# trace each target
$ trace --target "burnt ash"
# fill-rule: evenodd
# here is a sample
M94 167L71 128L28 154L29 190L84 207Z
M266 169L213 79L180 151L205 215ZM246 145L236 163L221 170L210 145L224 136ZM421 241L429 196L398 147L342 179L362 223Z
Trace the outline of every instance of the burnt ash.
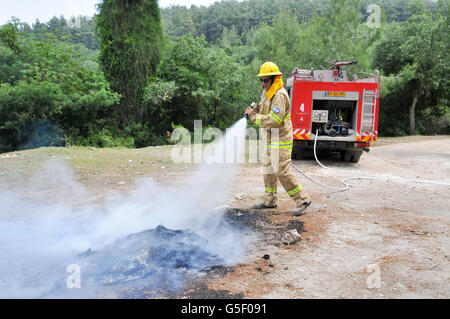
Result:
M203 282L197 282L191 286L189 290L184 293L183 298L194 299L244 299L244 294L240 293L234 294L229 291L225 290L217 290L211 289Z
M281 245L280 239L286 231L296 229L299 234L305 232L304 227L304 223L298 220L290 220L286 223L279 224L271 221L270 216L279 214L279 212L267 210L249 210L237 208L228 208L224 213L224 220L235 228L243 232L250 232L255 231L264 235L261 239L264 243L278 246Z
M246 210L238 208L227 208L224 212L223 216L225 221L235 228L241 231L246 232L254 230L263 230L267 228L267 224L268 225L272 223L268 217L270 213L269 212L259 211Z
M304 231L304 223L298 220L289 220L283 224L275 223L271 221L270 216L278 214L280 212L265 210L249 210L229 207L223 212L223 222L232 227L244 233L254 233L262 235L258 244L262 248L269 244L272 245L283 245L281 239L284 233L295 228L300 235ZM187 285L183 292L173 297L176 298L209 299L241 299L245 297L243 292L234 294L226 290L218 290L210 289L204 282L225 276L228 272L234 272L234 267L224 266L213 266L209 267L204 278L197 279ZM271 255L266 254L261 257L268 261ZM262 267L257 267L257 271L262 271ZM275 267L271 262L268 267Z
M56 296L71 297L86 297L82 294L88 294L88 297L134 298L167 297L180 292L185 286L187 279L202 276L215 267L221 268L224 264L224 260L207 250L208 241L190 230L171 230L161 225L156 228L129 235L97 250L88 250L78 255L73 263L80 265L83 289L73 290L68 292L64 282L60 281L48 297Z
M213 290L208 288L205 282L224 276L228 273L234 271L234 267L226 265L224 260L207 250L208 241L190 230L172 230L163 226L159 226L154 229L150 229L121 238L97 250L89 249L77 256L74 263L79 264L82 270L83 293L72 292L61 297L86 297L86 291L90 291L87 297L104 298L127 298L131 299L154 298L214 298L218 299L243 298L243 294L233 294L224 290ZM230 208L223 212L223 226L233 228L243 233L262 233L263 245L270 244L279 245L282 234L287 230L296 229L299 234L304 231L302 222L297 220L291 220L284 224L271 223L270 216L278 213L271 211L258 211L235 208ZM61 296L61 291L67 291L65 283L61 281L48 297ZM60 278L68 278L66 274Z
M106 285L111 285L144 279L148 280L161 287L161 278L165 278L164 282L173 280L175 291L178 287L174 282L179 282L184 272L191 270L200 270L217 265L221 265L225 262L216 255L209 253L205 248L208 244L207 240L189 230L172 230L159 225L157 228L130 235L114 242L98 251L90 252L87 256L83 256L87 276L96 282Z

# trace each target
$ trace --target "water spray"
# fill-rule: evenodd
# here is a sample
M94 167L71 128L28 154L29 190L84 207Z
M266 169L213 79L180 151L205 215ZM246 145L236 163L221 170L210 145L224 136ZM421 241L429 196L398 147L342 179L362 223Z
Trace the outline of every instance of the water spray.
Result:
M204 162L180 186L165 187L150 179L140 179L134 190L127 194L111 193L100 206L89 202L91 196L76 179L76 174L62 158L47 161L30 180L29 188L24 185L27 198L0 187L0 270L0 298L96 298L121 296L128 293L128 286L140 291L145 287L152 287L150 294L175 294L184 286L187 276L201 276L207 267L218 265L230 266L244 261L246 257L246 246L254 243L253 235L242 231L231 224L214 208L228 202L235 178L239 172L239 166L234 163L245 163L245 143L247 120L243 117L210 145L211 153L203 153ZM50 190L52 198L50 202L42 201L42 190ZM77 275L82 289L77 289Z

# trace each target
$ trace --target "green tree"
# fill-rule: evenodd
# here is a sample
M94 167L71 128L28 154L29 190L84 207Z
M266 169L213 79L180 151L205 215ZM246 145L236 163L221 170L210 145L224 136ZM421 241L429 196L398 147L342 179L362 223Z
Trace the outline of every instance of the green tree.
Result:
M450 86L449 76L450 68L450 59L448 53L450 51L449 38L450 33L448 19L446 15L449 6L448 2L440 1L441 11L433 15L431 11L424 8L421 2L414 3L410 8L414 13L408 21L396 24L390 24L384 28L382 37L374 49L373 64L379 66L385 74L401 76L404 86L409 93L407 98L409 117L409 134L413 136L416 132L416 114L417 108L421 111L426 110L440 116L444 116L449 113L448 105Z
M323 9L325 0L312 1L306 0L256 0L244 1L229 0L225 1L218 1L208 7L200 7L192 6L188 9L183 6L173 6L169 8L162 9L162 20L165 33L171 37L183 35L187 33L187 31L183 23L184 17L190 16L193 22L196 36L204 35L210 44L216 43L220 38L224 29L230 30L234 28L239 36L245 37L245 33L262 23L271 24L275 16L281 11L289 11L294 13L299 20L310 18L315 11ZM179 15L182 11L183 15Z
M0 73L0 151L12 150L21 147L29 147L45 145L58 145L75 141L81 142L102 129L107 124L110 107L119 101L119 95L111 92L103 74L83 66L83 59L77 55L69 43L61 42L50 35L46 35L46 40L37 40L33 35L19 32L12 24L0 27L0 35L6 35L16 41L4 41L0 36L0 51L5 53L4 58L0 58L1 69L6 71ZM36 144L36 132L43 129L47 130L45 134L55 133L44 140L40 137Z
M171 37L179 37L188 34L195 35L196 30L192 16L190 10L183 6L172 6L170 10L171 14L166 16L162 20L162 26L164 30L165 34Z
M17 36L17 26L11 23L9 23L0 28L0 39L6 47L7 47L15 53L18 53L19 51L18 41Z
M242 116L246 105L243 101L242 69L239 64L222 49L216 47L208 48L204 37L196 38L186 35L174 41L169 42L165 50L157 72L158 78L154 79L146 89L145 99L149 112L149 119L152 127L158 127L158 131L162 133L171 128L171 124L182 125L192 131L195 119L203 120L205 126L213 126L224 129L233 123Z
M310 21L316 12L321 16L332 13L330 9L335 3L339 4L339 1L319 0L251 0L245 1L227 0L225 1L218 1L208 7L200 7L192 6L188 8L178 5L167 8L161 10L163 26L166 35L177 37L189 33L197 36L204 35L210 44L216 43L225 28L229 30L235 28L239 36L245 37L245 33L262 24L272 25L275 17L281 12L288 12L294 15L299 22ZM407 21L412 14L408 4L414 0L360 0L362 1L353 5L360 18L360 22L365 22L370 14L367 10L368 6L372 4L379 5L381 9L386 15L388 21ZM437 6L435 0L425 0L426 7L435 10ZM191 29L186 27L184 22L185 18L191 18L193 22L194 34Z
M142 122L145 116L145 109L141 105L143 92L149 78L154 74L160 58L160 47L162 40L162 32L158 4L156 0L105 0L98 5L99 13L96 19L100 41L100 65L113 89L122 95L122 99L117 109L119 122L122 126L132 125Z
M275 17L273 25L263 24L255 31L251 39L251 44L257 48L257 55L260 61L271 60L278 64L284 74L288 74L294 67L305 68L328 68L337 61L358 60L358 64L348 68L352 72L368 71L370 65L367 50L376 34L369 32L368 27L360 23L360 16L357 10L358 0L336 0L330 2L329 10L320 14L315 14L310 21L304 21L300 23L295 15L289 12L282 12Z

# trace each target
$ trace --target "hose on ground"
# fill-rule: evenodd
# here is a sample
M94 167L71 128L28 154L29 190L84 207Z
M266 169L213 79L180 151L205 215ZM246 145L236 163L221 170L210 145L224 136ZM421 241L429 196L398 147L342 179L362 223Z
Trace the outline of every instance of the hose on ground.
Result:
M350 185L346 183L346 181L356 179L360 179L369 178L371 177L355 177L347 178L339 181L346 186L343 188L338 188L330 186L323 184L309 176L302 171L298 168L291 162L292 167L295 169L304 176L315 183L323 187L335 190L339 192L348 190ZM319 161L317 157L316 150L317 144L318 130L316 130L314 145L314 156L317 163L322 167L326 169L330 168L324 165Z

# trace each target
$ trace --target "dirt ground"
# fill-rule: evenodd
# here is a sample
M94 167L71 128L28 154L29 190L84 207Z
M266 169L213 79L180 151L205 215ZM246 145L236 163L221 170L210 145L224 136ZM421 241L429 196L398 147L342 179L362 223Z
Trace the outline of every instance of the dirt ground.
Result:
M253 251L254 257L249 263L235 267L235 271L209 283L210 288L228 290L232 293L242 293L245 298L450 298L450 242L449 237L450 219L450 138L439 139L409 140L392 143L385 139L382 146L372 147L369 153L364 153L359 163L351 164L337 161L331 156L322 157L321 162L330 169L323 169L312 159L292 162L308 175L324 184L339 188L345 187L338 181L348 178L363 177L347 181L350 186L348 190L340 192L322 187L299 174L299 178L305 189L312 195L313 203L305 215L293 218L289 213L292 203L284 191L280 192L280 202L272 219L285 220L297 219L303 222L306 231L301 234L301 241L293 245L262 245ZM263 189L259 168L248 167L243 170L235 189L236 193L246 192L249 199L235 201L231 206L247 208L258 202ZM266 254L270 255L270 259L260 258Z
M206 288L217 291L226 291L228 295L249 298L450 298L450 191L450 136L440 137L417 137L409 139L381 139L357 164L340 162L332 156L319 157L329 169L321 168L313 158L293 162L302 172L324 184L339 188L344 187L340 180L348 178L349 189L341 192L320 186L299 174L299 181L312 196L313 202L306 214L294 218L289 211L294 205L280 185L278 208L266 212L273 223L286 224L293 220L302 221L304 226L300 241L291 245L263 241L249 249L247 262L237 265L224 274L206 282ZM192 172L193 165L176 165L167 160L170 147L135 150L119 150L84 148L46 148L0 155L0 187L19 192L23 189L18 181L30 178L41 162L53 157L62 157L73 167L76 179L84 185L92 196L100 199L111 189L126 192L133 189L133 180L139 177L150 177L162 182L182 180ZM227 204L242 209L248 209L259 200L264 191L260 165L244 165L232 190L233 194L245 194L247 198L230 200ZM53 197L50 181L46 180L41 186L42 196Z

